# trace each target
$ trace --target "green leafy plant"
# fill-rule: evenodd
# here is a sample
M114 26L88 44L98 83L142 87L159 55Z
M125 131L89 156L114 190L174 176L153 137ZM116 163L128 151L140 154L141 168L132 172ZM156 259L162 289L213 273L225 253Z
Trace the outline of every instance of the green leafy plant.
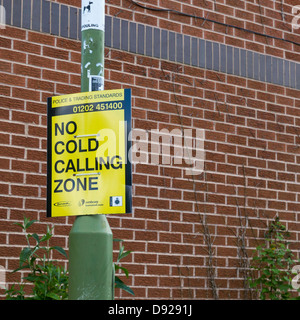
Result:
M32 234L27 231L38 220L31 220L25 217L23 223L16 223L24 232L27 244L27 246L21 251L19 259L19 267L12 272L14 273L23 270L28 270L27 275L22 278L25 282L12 285L6 292L6 300L63 300L68 298L68 273L66 269L59 266L56 262L50 259L51 251L56 251L68 258L64 249L58 246L50 246L49 243L53 235L52 233L53 229L48 226L46 234L40 237L35 233ZM133 290L128 286L116 275L119 270L123 271L127 279L129 275L128 270L124 267L120 266L120 261L129 255L132 251L125 251L122 242L124 240L116 239L112 239L119 243L119 251L116 263L114 263L115 279L115 287L134 295ZM26 294L24 289L26 284L32 284L32 291L31 295ZM34 245L30 245L30 239L34 239Z
M119 242L119 251L117 261L118 262L114 263L115 273L115 288L118 288L123 290L133 295L135 295L134 294L133 290L122 281L116 274L118 270L122 270L127 278L128 278L129 274L127 269L126 268L119 265L121 259L125 258L126 257L130 254L131 254L131 251L124 251L124 246L122 243L123 240L119 239L113 239L113 241Z
M15 223L24 231L27 244L27 246L21 251L19 259L19 267L13 271L28 270L27 275L23 279L25 283L20 284L19 289L16 289L14 285L6 291L6 299L11 300L60 300L67 299L68 279L68 274L65 268L60 267L55 261L50 260L51 251L57 251L65 257L67 257L67 255L63 248L56 246L50 246L49 243L53 235L52 233L53 229L48 226L46 234L40 237L35 233L32 234L27 231L37 220L31 220L25 217L23 223ZM28 296L25 296L24 288L26 282L31 284L32 284L32 294ZM30 244L30 239L34 239L34 245Z
M256 271L259 277L249 279L250 288L255 288L259 295L260 299L264 300L268 299L273 300L286 300L291 299L291 281L293 277L292 272L292 266L299 262L294 260L294 256L292 252L288 247L289 243L287 239L290 235L285 226L280 222L278 216L271 224L265 236L265 244L261 245L256 248L255 254L251 268Z

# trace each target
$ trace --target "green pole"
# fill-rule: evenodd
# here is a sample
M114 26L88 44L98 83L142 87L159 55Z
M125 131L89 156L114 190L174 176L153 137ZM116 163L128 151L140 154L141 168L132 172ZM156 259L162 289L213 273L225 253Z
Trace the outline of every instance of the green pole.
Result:
M114 300L114 274L112 252L113 254L113 236L109 224L105 215L99 214L100 215L77 216L70 233L69 238L69 300ZM81 92L104 90L104 36L105 0L82 0L82 50L81 73Z

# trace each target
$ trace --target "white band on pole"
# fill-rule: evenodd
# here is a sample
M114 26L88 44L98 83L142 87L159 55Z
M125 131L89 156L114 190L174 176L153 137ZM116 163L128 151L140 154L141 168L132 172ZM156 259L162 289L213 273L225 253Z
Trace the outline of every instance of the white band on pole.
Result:
M82 21L81 30L82 31L89 29L96 29L104 31L105 21L105 0L82 0L82 8L81 17Z

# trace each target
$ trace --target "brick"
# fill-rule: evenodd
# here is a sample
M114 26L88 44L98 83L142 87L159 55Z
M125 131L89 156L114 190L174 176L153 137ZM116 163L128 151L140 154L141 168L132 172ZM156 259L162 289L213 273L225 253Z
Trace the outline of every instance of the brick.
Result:
M25 202L25 207L29 209L38 210L45 210L46 208L46 202L45 200L31 199L26 199Z
M6 28L1 30L0 29L0 34L5 35L7 37L9 37L19 39L24 39L25 41L26 35L26 31L19 28L11 27L13 26L6 25Z
M148 207L151 208L159 208L168 209L170 208L170 204L169 201L165 200L148 199Z
M177 190L168 190L164 189L160 191L160 196L161 198L176 199L181 199L181 191Z
M77 86L65 85L58 83L56 86L56 92L59 94L63 95L65 94L78 93L79 90Z
M33 79L28 79L27 85L29 89L30 88L37 89L41 91L47 91L52 93L54 92L54 88L55 86L53 82L39 80Z
M39 101L40 97L40 92L39 92L35 90L25 89L17 88L13 88L12 91L13 98L14 97L22 99L25 99Z
M25 86L25 79L24 77L20 77L18 76L5 73L1 73L3 74L0 74L0 82L3 83L10 85L23 86Z
M39 116L35 114L31 114L23 111L13 111L12 114L12 120L18 122L35 123L35 124L39 123Z
M80 64L71 62L61 61L57 61L56 64L56 69L62 71L64 71L70 73L80 74Z
M28 40L31 42L38 43L46 45L54 46L55 42L55 38L49 35L39 33L35 32L28 32Z
M26 174L26 183L30 185L46 185L46 177L45 175L31 174L27 173L29 174Z
M13 61L17 61L20 63L26 63L26 54L22 52L19 52L6 49L0 49L0 51L1 59L6 60Z
M3 72L11 72L12 67L12 63L8 62L6 62L2 61L0 68L0 71Z
M68 60L69 58L69 52L66 50L55 48L48 47L44 46L42 52L44 56L52 57L56 57L56 59Z
M28 64L34 66L39 67L50 68L54 68L55 66L55 60L50 58L47 58L43 56L33 55L28 55ZM39 70L40 72L40 69Z
M28 147L35 148L39 148L39 140L34 138L14 135L13 137L12 135L12 141L13 145L18 146Z
M59 72L60 71L43 70L42 73L42 78L47 80L51 80L57 82L64 82L64 83L68 82L69 78L69 75L67 73Z
M22 208L23 206L23 198L9 197L0 196L1 204L3 207L18 208Z
M58 48L62 48L62 49L70 51L70 50L75 51L81 52L81 42L79 41L72 40L64 38L57 38L56 41L56 45ZM51 39L53 39L52 37Z
M14 40L13 45L15 50L25 52L27 52L39 55L41 54L41 46L35 44L29 43L31 42L20 41Z
M32 197L37 197L38 195L38 188L36 187L21 186L17 185L13 185L11 188L12 195Z
M12 169L18 171L30 172L34 172L38 173L39 171L39 165L40 164L29 161L17 160L13 160L12 163Z
M169 223L165 222L154 221L150 220L152 221L147 221L147 225L146 229L149 230L161 230L168 231L169 229Z
M14 64L13 69L15 74L27 76L38 78L42 77L41 76L41 70L37 68L27 66L27 65ZM19 61L18 59L17 61Z
M135 220L133 221L128 219L124 220L123 218L122 223L122 227L126 228L127 229L145 229L145 221L143 220Z
M4 37L0 37L0 46L3 48L11 48L12 46L12 40Z

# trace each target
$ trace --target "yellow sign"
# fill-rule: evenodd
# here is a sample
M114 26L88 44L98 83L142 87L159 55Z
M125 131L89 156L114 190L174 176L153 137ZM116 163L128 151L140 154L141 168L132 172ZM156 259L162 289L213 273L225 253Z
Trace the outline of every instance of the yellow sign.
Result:
M131 92L130 89L114 90L81 93L49 98L48 103L48 162L47 217L59 216L130 213L132 205L131 196L131 165L128 161L128 155L131 145L127 138L131 128Z

